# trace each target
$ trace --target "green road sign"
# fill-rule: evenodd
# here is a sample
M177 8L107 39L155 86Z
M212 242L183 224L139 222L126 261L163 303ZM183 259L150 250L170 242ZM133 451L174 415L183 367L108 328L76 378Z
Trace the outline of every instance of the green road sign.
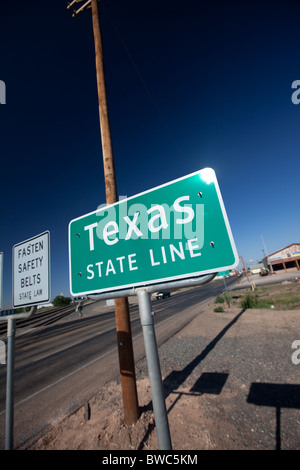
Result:
M127 288L159 284L163 282L180 280L233 268L238 264L238 257L215 173L212 169L207 168L95 211L73 220L69 223L69 253L70 287L73 296L95 293L114 292Z

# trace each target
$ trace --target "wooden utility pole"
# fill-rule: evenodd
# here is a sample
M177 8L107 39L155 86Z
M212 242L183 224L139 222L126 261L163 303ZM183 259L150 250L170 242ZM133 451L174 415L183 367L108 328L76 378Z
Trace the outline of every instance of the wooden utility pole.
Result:
M242 261L242 262L244 269L245 274L247 278L248 282L250 282L247 272L244 262L243 258L241 255L240 258Z
M92 19L95 49L96 74L97 80L100 126L103 158L106 198L107 204L112 204L118 201L118 197L113 154L106 95L102 43L99 16L97 0L89 0L72 15L75 16L87 8L92 8ZM139 419L139 410L136 383L132 338L129 310L128 298L119 298L115 300L115 311L117 338L121 381L124 415L124 420L127 425L132 425ZM75 3L79 3L80 0L75 0L68 5L68 8L72 7Z

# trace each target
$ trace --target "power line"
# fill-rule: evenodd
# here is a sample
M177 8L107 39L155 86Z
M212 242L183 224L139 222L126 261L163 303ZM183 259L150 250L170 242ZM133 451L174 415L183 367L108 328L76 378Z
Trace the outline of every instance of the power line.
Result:
M160 119L167 131L176 148L181 152L181 148L180 147L162 114L160 109L151 92L137 65L135 61L129 51L117 27L112 19L110 14L106 7L104 2L102 0L102 7L106 13L107 17L111 23L120 42L135 71L139 78L143 86L155 109Z

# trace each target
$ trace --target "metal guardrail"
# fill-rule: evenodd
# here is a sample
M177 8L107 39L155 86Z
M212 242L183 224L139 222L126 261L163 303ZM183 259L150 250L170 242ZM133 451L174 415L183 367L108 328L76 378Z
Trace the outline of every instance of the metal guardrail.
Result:
M71 304L64 307L60 307L49 309L50 310L40 312L33 315L28 318L18 318L16 313L16 324L17 328L23 328L27 326L36 327L41 326L48 325L76 311L76 304ZM7 326L6 321L2 321L0 316L0 336L6 334Z

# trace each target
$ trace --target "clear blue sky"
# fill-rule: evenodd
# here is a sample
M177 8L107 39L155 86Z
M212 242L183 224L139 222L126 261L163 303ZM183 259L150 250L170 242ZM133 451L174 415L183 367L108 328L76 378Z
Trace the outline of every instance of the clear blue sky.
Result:
M300 79L299 52L300 31L299 27L300 5L295 1L175 1L101 0L99 7L101 19L108 101L119 195L130 196L206 167L212 167L216 172L238 252L246 262L260 260L263 254L262 234L269 253L300 240L299 201L299 152L300 106L292 103L292 81ZM12 305L12 246L49 229L51 240L52 300L59 292L69 296L68 253L68 225L71 220L96 209L105 199L91 16L90 9L73 20L64 0L24 2L0 2L0 79L6 83L6 104L0 106L1 198L1 220L0 249L4 254L4 296L6 308Z

